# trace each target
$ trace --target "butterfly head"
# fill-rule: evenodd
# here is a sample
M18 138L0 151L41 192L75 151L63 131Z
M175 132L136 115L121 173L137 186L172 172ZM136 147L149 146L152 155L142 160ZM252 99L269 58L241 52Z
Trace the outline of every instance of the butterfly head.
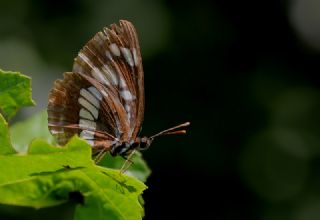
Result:
M125 156L129 155L133 150L135 150L142 151L148 149L151 144L153 140L153 139L146 137L141 137L143 138L137 137L134 141L128 142L122 142L124 143L117 142L111 147L111 151L110 152L112 156L118 156L116 155Z
M146 150L149 148L153 140L152 138L144 137L138 139L141 139L139 140L140 144L138 145L137 150L141 151Z

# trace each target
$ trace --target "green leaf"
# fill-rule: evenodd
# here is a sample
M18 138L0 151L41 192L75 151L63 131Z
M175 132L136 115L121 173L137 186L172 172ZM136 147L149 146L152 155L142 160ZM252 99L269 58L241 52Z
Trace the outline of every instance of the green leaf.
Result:
M13 146L18 152L22 153L27 151L29 143L35 138L40 138L45 140L49 143L54 143L54 139L52 135L50 133L48 129L47 113L46 111L42 111L23 121L14 124L14 125L10 126L10 132Z
M96 166L91 158L91 147L82 139L75 137L64 147L60 148L52 146L43 140L37 139L32 142L26 155L19 155L15 154L7 155L0 155L0 203L11 205L25 206L39 208L57 205L68 201L70 193L79 192L84 198L83 204L78 204L75 211L74 219L78 220L91 219L110 219L142 219L143 209L139 202L139 197L146 187L143 183L132 177L122 174L118 171L102 167Z
M34 101L32 100L31 93L31 79L28 77L23 75L18 72L12 72L4 71L0 69L0 108L5 116L8 120L12 118L16 113L18 109L24 106L30 106L34 105Z
M11 144L9 135L7 122L5 120L1 114L0 115L0 154L10 154L15 153L15 152Z

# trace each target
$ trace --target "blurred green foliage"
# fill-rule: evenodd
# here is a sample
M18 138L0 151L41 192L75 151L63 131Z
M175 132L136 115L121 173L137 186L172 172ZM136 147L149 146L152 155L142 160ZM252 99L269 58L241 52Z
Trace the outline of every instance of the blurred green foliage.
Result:
M10 126L10 134L12 143L16 151L22 153L26 153L28 149L28 146L31 141L36 138L40 138L47 141L48 143L55 144L55 141L53 137L50 133L48 127L48 118L47 113L46 111L42 111L22 121L20 121Z

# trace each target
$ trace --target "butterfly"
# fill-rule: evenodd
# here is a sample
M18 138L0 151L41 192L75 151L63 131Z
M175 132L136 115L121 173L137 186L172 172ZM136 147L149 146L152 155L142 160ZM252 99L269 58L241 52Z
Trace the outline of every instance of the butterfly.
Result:
M130 159L136 150L140 151L148 149L155 137L172 134L182 134L186 133L185 127L189 126L189 122L184 123L160 132L150 137L138 137L143 121L145 104L144 97L144 75L139 43L136 30L130 21L120 20L119 25L113 24L99 32L81 49L74 61L72 72L65 72L63 80L56 80L52 89L49 94L48 109L48 126L50 131L60 145L65 145L71 137L76 134L87 141L92 147L93 155L98 163L108 151L113 156L121 156L126 159L127 165L124 164L121 170L125 170L132 163Z

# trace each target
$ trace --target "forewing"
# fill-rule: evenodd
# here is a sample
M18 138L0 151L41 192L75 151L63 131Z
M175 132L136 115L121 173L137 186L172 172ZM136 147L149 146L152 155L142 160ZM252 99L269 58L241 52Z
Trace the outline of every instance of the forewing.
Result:
M126 117L122 121L114 120L116 128L121 128L118 132L114 131L117 137L123 141L127 141L136 137L140 129L143 120L144 108L144 77L139 43L136 31L133 25L127 21L121 20L119 25L113 24L108 28L104 28L103 31L99 32L87 43L79 53L75 60L72 72L81 73L99 82L108 95L112 96L117 109L106 100L103 106L102 113L107 116L112 112L117 111L119 117ZM101 118L102 123L110 123L110 120L105 120Z
M57 139L60 145L64 145L73 134L78 134L86 140L97 149L100 147L104 149L108 148L116 140L128 141L135 138L140 129L143 118L144 110L144 90L143 71L139 44L136 32L132 24L127 21L121 21L119 26L114 24L109 28L104 28L103 31L99 32L84 46L75 59L73 68L73 72L65 73L63 80L57 80L49 96L48 113L49 127L51 132Z

